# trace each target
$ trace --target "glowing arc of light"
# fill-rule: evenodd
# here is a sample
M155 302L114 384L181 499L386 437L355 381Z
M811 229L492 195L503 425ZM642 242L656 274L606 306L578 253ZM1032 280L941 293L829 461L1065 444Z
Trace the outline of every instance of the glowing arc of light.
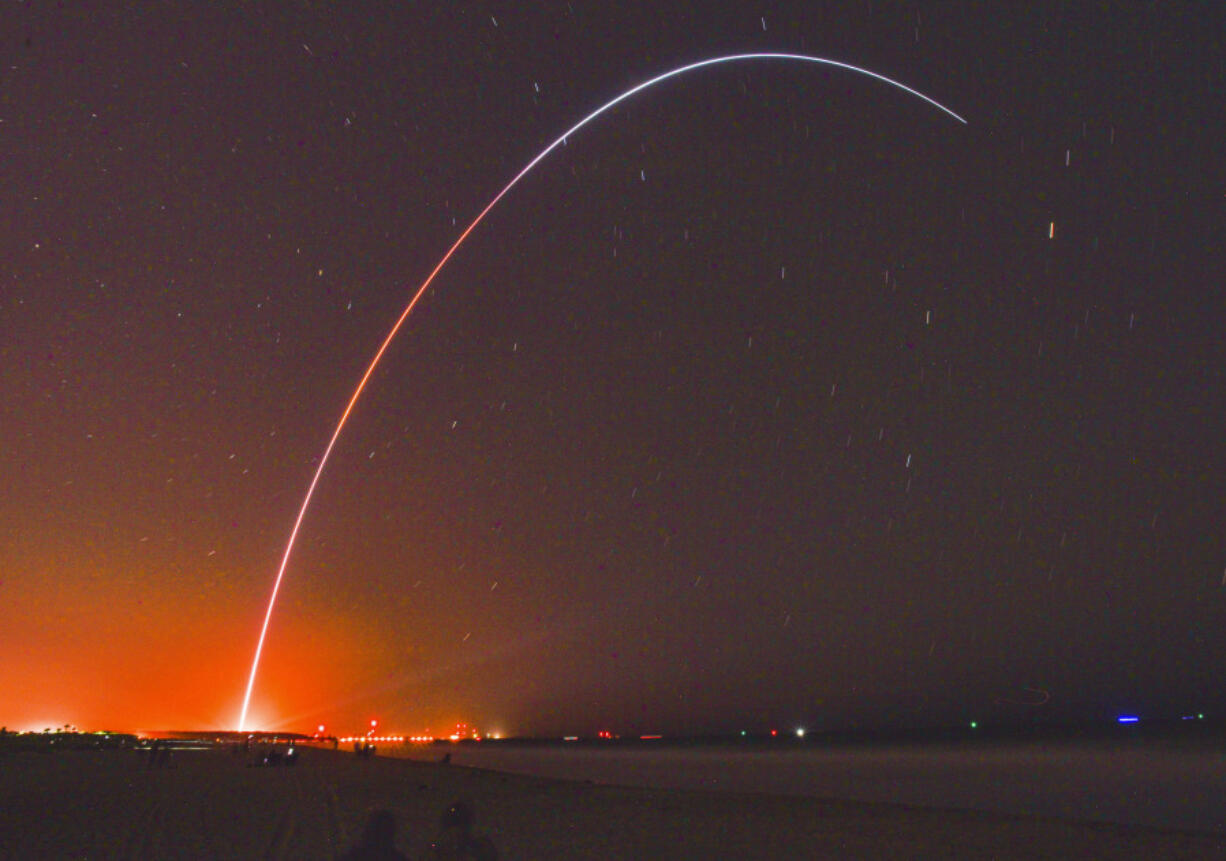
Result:
M964 118L932 98L898 81L864 68L835 60L808 55L785 53L744 53L711 58L691 63L663 73L634 86L594 110L562 134L529 162L480 212L458 237L418 288L373 357L343 412L319 462L295 521L280 563L259 636L238 722L238 731L244 731L248 709L269 625L288 562L307 510L330 455L355 405L382 357L435 278L470 234L513 187L552 151L566 142L569 137L602 114L643 90L669 79L700 68L732 62L754 60L778 60L814 63L843 69L867 76L895 87L928 103L963 124L967 122Z

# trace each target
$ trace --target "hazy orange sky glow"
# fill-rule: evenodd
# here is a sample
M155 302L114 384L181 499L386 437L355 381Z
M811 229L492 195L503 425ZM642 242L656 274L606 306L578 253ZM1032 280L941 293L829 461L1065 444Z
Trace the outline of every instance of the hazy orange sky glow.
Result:
M259 626L294 517L342 409L406 301L475 215L550 141L630 86L702 58L757 52L802 53L850 63L912 86L968 119L965 125L911 94L848 70L775 59L701 68L637 94L569 138L501 201L440 274L375 371L325 469L287 570L251 705L250 728L337 732L448 730L458 721L505 733L590 735L1045 721L1226 711L1226 531L1226 339L1221 30L1156 3L1124 13L1102 4L832 3L588 3L546 1L496 12L460 3L6 4L0 38L0 694L0 726L130 730L236 728Z

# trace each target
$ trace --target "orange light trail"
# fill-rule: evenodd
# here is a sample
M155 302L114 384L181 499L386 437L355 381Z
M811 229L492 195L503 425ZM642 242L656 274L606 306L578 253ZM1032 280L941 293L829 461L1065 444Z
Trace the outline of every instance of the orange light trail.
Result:
M317 466L296 518L280 563L257 643L238 721L238 731L244 731L251 697L275 604L293 548L312 498L335 445L355 406L382 357L435 278L470 234L513 187L554 149L564 144L571 135L605 112L641 91L666 80L697 69L731 62L754 60L778 60L821 64L847 70L879 80L923 100L964 124L966 120L935 100L895 80L864 68L834 60L806 55L782 53L747 53L716 57L688 64L656 76L627 90L590 113L561 135L535 157L488 203L454 242L418 288L373 357L343 412Z

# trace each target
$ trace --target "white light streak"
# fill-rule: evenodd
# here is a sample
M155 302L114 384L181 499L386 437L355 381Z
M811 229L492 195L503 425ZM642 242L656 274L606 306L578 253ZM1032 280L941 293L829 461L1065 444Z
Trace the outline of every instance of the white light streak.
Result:
M490 211L538 164L557 148L566 144L567 139L601 115L640 92L672 78L703 68L730 63L750 61L781 61L817 64L847 70L882 82L922 100L961 123L966 124L965 119L934 99L900 82L862 67L830 59L802 54L764 52L725 55L690 63L655 76L628 89L594 110L558 137L525 165L485 207L461 233L417 289L374 355L343 412L318 463L292 528L274 583L256 647L238 722L238 731L244 731L250 701L269 625L290 556L316 488L342 430L380 360L437 275ZM497 19L490 15L493 26L498 27Z

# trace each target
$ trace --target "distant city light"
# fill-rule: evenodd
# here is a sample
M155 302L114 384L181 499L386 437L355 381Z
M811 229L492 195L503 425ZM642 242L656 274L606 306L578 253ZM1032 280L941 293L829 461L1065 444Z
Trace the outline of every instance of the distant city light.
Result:
M805 736L805 728L797 728L795 731L797 737L802 738Z
M1139 723L1139 717L1130 715L1122 715L1117 718L1118 723L1124 724L1127 723Z

